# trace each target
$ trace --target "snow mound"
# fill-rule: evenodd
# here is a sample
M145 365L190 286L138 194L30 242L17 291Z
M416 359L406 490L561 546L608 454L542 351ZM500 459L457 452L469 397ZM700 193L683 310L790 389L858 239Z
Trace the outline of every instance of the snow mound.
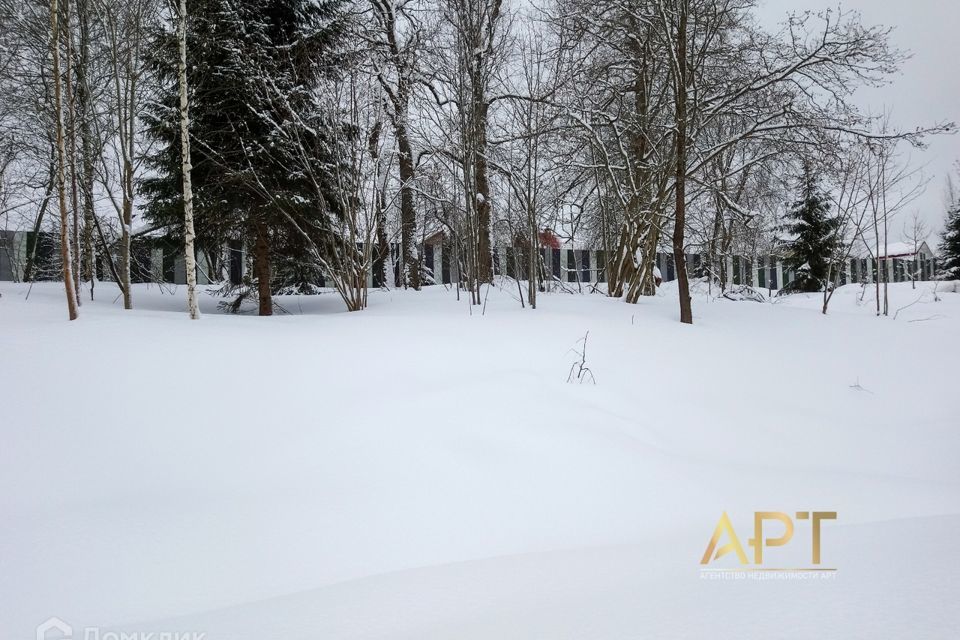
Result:
M960 295L912 305L894 318L879 318L857 287L840 289L827 317L819 313L820 296L793 296L775 304L735 304L697 294L694 326L679 325L676 299L664 292L632 306L597 295L543 294L536 310L521 309L514 286L491 287L485 309L472 308L452 290L372 292L370 310L348 315L335 295L282 298L287 314L268 318L220 314L214 297L202 296L203 320L187 320L182 288L136 287L134 312L122 311L104 284L76 323L67 323L59 284L0 285L0 394L0 638L33 639L36 624L57 615L75 628L205 632L207 640L430 638L881 637L951 638L960 621L954 538L960 524L960 435L955 408L934 399L955 396ZM840 518L824 530L825 559L840 570L834 582L702 581L699 561L720 515L727 510L746 542L754 510L837 510ZM586 358L597 385L566 384L574 352L588 331ZM907 305L918 296L907 283L891 286L891 309Z

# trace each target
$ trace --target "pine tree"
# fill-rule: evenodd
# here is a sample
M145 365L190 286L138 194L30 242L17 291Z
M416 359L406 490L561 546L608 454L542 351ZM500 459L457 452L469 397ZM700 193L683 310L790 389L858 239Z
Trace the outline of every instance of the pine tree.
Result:
M300 235L289 228L308 229L316 246L331 245L327 215L336 197L327 202L323 192L334 189L328 168L333 161L329 129L339 125L336 116L326 113L316 91L321 79L335 73L344 34L344 0L249 0L237 4L226 0L190 0L187 27L194 199L197 245L208 255L217 255L228 240L241 240L254 254L253 278L262 316L272 313L272 286L290 284L284 280L318 279L318 271ZM175 42L169 34L160 34L154 46L155 68L168 87L163 100L152 106L145 118L149 133L160 144L150 163L156 175L141 185L148 198L147 216L156 224L169 228L177 241L183 238L183 205L181 197L180 134L177 124L179 99L175 84ZM279 280L274 268L283 266Z
M230 214L243 207L244 199L239 191L230 188L231 175L236 169L237 137L229 134L228 114L238 112L242 73L236 70L237 62L229 56L231 51L239 53L236 44L240 39L236 22L226 20L227 3L220 0L189 0L186 25L188 85L190 91L192 176L194 188L195 221L198 247L209 255L217 255L219 247L230 238L241 237L240 229ZM156 72L163 85L162 99L148 106L144 118L148 134L158 142L149 163L156 175L143 181L141 189L147 197L146 215L155 224L168 230L175 240L183 242L183 217L179 95L177 79L177 45L174 33L158 34L152 47L152 57Z
M958 199L948 211L946 221L939 248L939 276L948 279L960 279L960 199Z
M792 291L809 292L821 291L827 283L830 263L840 245L837 235L839 219L829 214L831 208L828 196L821 188L811 166L805 164L800 186L800 196L793 204L787 215L789 221L784 230L791 239L782 243L787 253L785 263L796 272L796 278L787 288Z

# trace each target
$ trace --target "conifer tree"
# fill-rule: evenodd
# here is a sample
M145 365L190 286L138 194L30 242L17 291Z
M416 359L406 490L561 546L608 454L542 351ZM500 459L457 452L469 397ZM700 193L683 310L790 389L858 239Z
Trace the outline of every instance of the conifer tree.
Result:
M792 291L809 292L821 291L827 284L830 262L834 257L839 244L838 232L839 218L830 215L831 207L828 196L822 189L812 167L805 163L800 185L800 193L787 215L788 222L785 226L785 232L791 238L783 243L786 253L786 264L796 272L796 278L787 288Z
M960 197L948 210L944 231L941 237L938 260L940 277L948 279L960 279Z
M304 245L301 230L308 229L318 246L329 245L328 202L318 203L319 192L334 189L328 168L335 155L328 141L330 127L339 126L336 117L325 112L316 90L321 79L336 73L340 45L345 33L343 0L250 0L240 3L223 0L191 0L188 15L189 73L194 200L197 244L208 255L218 255L227 240L241 240L253 254L253 278L261 315L272 314L271 290L276 285L291 284L283 279L316 280L319 274ZM154 223L172 228L177 236L183 236L177 97L172 81L163 100L152 106L145 119L150 133L160 144L150 163L157 175L143 183L149 202L147 213ZM176 71L173 44L170 34L161 34L153 48L158 75L169 82ZM283 266L279 280L274 266Z

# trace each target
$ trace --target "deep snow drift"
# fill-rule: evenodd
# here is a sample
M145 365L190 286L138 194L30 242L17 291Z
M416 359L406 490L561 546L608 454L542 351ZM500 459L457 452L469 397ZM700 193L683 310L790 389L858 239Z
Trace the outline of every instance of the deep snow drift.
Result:
M872 290L843 287L824 318L816 295L763 304L695 297L695 327L678 324L674 288L633 307L598 295L544 295L537 311L520 309L514 285L490 291L484 316L446 289L371 293L371 309L348 315L335 295L279 299L288 314L265 319L217 314L217 299L203 295L201 322L186 319L183 289L136 288L134 312L123 312L108 282L69 324L60 285L0 285L0 640L29 640L40 622L57 615L82 639L84 629L205 633L207 640L674 638L956 638L960 632L960 418L956 372L960 357L960 292L931 293L932 283L891 286L891 314L904 307L896 319L874 317ZM706 580L699 560L723 511L729 512L746 552L754 511L837 511L839 520L823 524L823 563L837 573L808 580ZM774 567L809 563L809 524L798 523L793 543L764 553ZM578 343L589 330L586 358L597 384L567 384Z

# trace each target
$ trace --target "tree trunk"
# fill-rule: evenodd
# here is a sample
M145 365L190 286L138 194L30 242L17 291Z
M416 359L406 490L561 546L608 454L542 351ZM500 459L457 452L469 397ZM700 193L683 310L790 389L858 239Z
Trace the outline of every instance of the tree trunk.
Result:
M684 252L687 142L687 34L688 12L687 0L681 0L677 39L676 116L676 158L675 219L672 243L678 283L681 322L685 324L693 324L692 308Z
M387 234L386 205L386 197L383 190L378 190L375 195L376 201L375 221L376 227L375 237L376 241L373 253L372 267L373 277L380 287L385 287L387 283L387 272L386 267L388 262L390 249Z
M874 275L876 294L876 314L878 318L881 314L881 276L880 241L878 215L875 204L873 213L874 225L876 255Z
M629 149L631 157L630 188L633 193L626 205L624 222L612 275L608 277L609 283L608 291L611 296L617 297L624 296L627 303L636 304L641 296L655 295L656 290L654 272L659 234L656 223L657 213L653 206L651 172L647 166L650 147L648 126L650 106L649 102L650 64L652 56L649 28L642 30L644 36L634 39L632 50L635 124L629 134Z
M256 238L254 250L254 269L257 280L259 305L259 316L270 316L273 312L270 283L271 277L270 258L269 231L264 223L260 222L256 226Z
M131 253L131 234L133 202L128 196L126 183L127 173L126 167L123 169L123 181L122 212L120 275L122 279L123 304L125 310L132 310L131 264L132 260Z
M528 231L529 235L528 258L528 298L531 309L537 309L538 274L539 276L538 264L539 232L537 226L537 218L535 208L531 202L528 206ZM533 188L529 184L527 188Z
M178 36L179 60L178 70L180 109L180 124L185 232L185 265L187 285L187 297L189 317L195 320L201 318L196 293L196 281L195 236L193 212L192 172L189 131L189 106L187 76L187 52L186 31L187 11L186 0L180 0L180 10Z
M883 271L884 280L883 295L883 316L889 316L889 267L892 263L889 254L888 221L887 194L888 187L886 178L887 170L886 157L882 156L884 160L881 170L881 194L883 210L884 255L886 259Z
M93 300L96 278L94 242L94 219L95 211L93 195L94 181L93 134L90 119L90 101L87 70L89 66L89 14L87 0L77 0L77 8L80 37L80 58L77 67L77 108L80 118L81 158L82 165L83 231L82 237L83 251L83 279L90 283L90 296Z
M57 185L60 215L60 233L62 266L69 320L74 320L78 318L77 296L75 290L72 269L72 258L70 252L69 224L66 197L65 168L66 153L64 135L61 88L59 37L60 33L58 0L51 0L50 5L52 70L54 85L54 101L57 156Z
M475 158L474 178L476 187L477 213L477 279L479 283L488 283L493 281L493 271L491 241L491 211L490 188L486 155L487 151L486 118L486 106L480 108L482 114L477 125L476 137L477 147Z
M395 129L399 151L399 169L401 184L400 193L401 233L401 266L405 285L416 290L421 288L419 261L416 254L415 240L416 230L416 215L414 199L413 181L415 177L415 169L412 149L405 124L396 124ZM406 117L406 114L398 114L397 118Z
M73 35L70 22L71 12L69 0L65 0L64 7L64 29L66 33L66 42L65 89L68 119L67 135L68 157L72 221L72 227L70 236L72 265L71 269L74 281L74 291L77 298L77 306L83 305L80 293L80 238L79 199L76 164L76 106L73 93L74 78L73 65Z
M651 224L643 250L642 278L640 282L640 295L647 297L656 295L656 286L655 274L657 249L660 238L660 232L658 224Z

